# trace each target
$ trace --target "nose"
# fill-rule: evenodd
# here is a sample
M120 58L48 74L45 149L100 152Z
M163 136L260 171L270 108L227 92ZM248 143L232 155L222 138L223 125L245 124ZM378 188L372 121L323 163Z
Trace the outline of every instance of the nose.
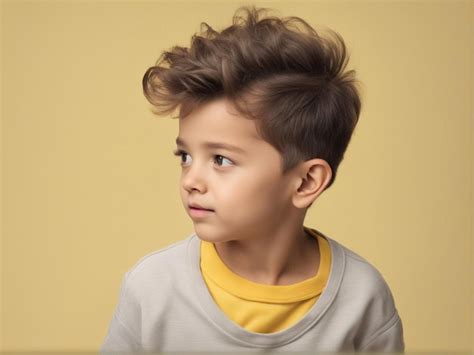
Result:
M204 193L207 188L206 182L204 176L204 168L200 167L196 164L195 164L188 167L185 172L183 169L181 181L183 188L189 193L194 190L198 190L199 192Z

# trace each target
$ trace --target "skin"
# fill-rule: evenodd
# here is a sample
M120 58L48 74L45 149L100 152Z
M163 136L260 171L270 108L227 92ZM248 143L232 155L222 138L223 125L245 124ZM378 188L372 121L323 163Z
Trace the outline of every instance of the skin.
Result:
M251 281L268 285L289 285L317 275L320 257L318 243L314 237L306 235L303 226L307 208L324 190L331 178L331 168L325 160L315 159L304 161L283 176L281 172L281 155L274 147L259 137L254 122L239 115L225 98L220 98L200 106L184 118L179 119L179 138L185 143L177 146L182 152L180 161L182 170L179 189L183 204L189 215L189 203L196 203L213 211L203 218L192 217L196 234L200 239L214 243L218 255L231 271ZM207 141L228 143L240 147L244 152L240 153L221 148L207 148L202 143Z

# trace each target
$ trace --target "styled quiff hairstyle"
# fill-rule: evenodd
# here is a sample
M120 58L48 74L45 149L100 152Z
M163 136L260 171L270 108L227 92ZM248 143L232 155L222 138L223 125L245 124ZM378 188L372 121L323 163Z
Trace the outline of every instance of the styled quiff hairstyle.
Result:
M332 169L332 177L326 189L331 186L357 123L361 108L361 101L357 90L354 70L344 72L349 57L342 37L332 30L328 30L330 37L324 38L304 20L295 16L283 18L274 17L258 18L269 8L239 7L233 17L233 24L220 32L216 31L205 22L201 22L201 33L192 35L190 48L175 46L161 54L155 65L147 70L142 81L145 98L154 106L153 113L159 115L167 115L179 108L178 118L183 119L198 106L218 98L224 98L230 101L240 114L246 118L256 120L256 129L261 138L276 148L282 156L282 175L303 161L318 158L326 161ZM238 16L241 10L246 16Z

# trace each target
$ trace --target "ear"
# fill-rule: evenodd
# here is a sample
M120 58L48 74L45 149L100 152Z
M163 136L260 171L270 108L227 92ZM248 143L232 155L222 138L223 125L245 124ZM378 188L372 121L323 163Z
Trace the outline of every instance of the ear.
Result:
M303 209L309 207L312 202L322 193L331 180L332 174L332 169L326 161L321 159L314 159L303 162L299 170L296 178L295 187L292 200L295 207Z

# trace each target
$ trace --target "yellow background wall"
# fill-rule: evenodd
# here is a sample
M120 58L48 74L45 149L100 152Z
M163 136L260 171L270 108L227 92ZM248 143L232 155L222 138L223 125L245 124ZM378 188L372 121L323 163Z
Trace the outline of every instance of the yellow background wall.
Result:
M181 204L178 192L179 164L172 152L178 126L175 120L153 116L142 93L141 80L146 69L153 64L161 52L176 44L187 46L202 20L219 29L228 26L236 8L252 2L90 1L2 1L2 257L1 261L3 350L97 350L103 340L117 300L121 277L141 256L184 238L192 231L192 223ZM256 1L255 5L273 8L279 16L301 16L318 29L327 26L343 35L351 54L350 68L355 68L363 85L363 107L361 117L334 185L317 200L307 216L306 225L313 226L365 257L381 271L391 288L405 328L406 351L466 351L473 348L472 181L473 177L472 110L473 88L473 3L468 1L382 2Z

